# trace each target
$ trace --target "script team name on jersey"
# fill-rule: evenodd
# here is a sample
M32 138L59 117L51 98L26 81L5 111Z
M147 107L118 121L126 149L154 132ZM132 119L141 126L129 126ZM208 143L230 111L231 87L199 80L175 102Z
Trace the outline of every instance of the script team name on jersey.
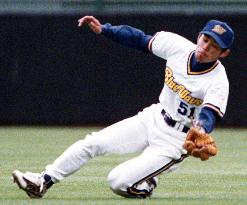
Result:
M193 97L192 98L191 93L184 85L176 83L173 75L173 71L168 67L166 67L165 74L165 84L174 92L178 94L180 98L187 102L189 104L198 106L202 104L203 102L203 100L198 98Z

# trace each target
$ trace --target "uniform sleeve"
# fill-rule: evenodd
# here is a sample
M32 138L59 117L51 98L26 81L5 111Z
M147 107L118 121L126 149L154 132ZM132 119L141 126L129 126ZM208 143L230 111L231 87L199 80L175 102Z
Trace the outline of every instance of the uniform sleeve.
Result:
M156 33L150 41L149 44L149 50L155 55L164 59L168 59L169 57L178 53L182 54L184 51L188 49L189 50L193 49L195 46L194 44L185 38L181 36L174 33L161 31L161 32Z
M112 26L112 25L108 23L103 25L101 34L108 38L125 46L137 49L146 52L144 53L149 53L148 45L150 40L153 37L149 35L147 35L142 31L133 27L126 25Z
M225 79L224 76L223 77L220 82L216 82L212 84L213 85L209 87L204 98L204 101L202 107L207 107L214 111L219 115L217 116L221 118L223 117L225 113L228 100L229 90L229 84L228 79Z
M198 120L202 127L205 129L206 133L209 133L213 131L217 117L218 114L213 110L209 109L211 108L205 107L203 108L202 108L199 114L199 116Z

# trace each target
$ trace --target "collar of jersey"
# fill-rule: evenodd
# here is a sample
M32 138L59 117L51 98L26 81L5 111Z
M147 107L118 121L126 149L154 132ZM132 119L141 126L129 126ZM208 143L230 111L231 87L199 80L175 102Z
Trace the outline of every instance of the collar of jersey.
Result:
M218 64L218 61L216 61L208 63L200 63L196 61L195 56L195 51L192 51L189 56L188 58L187 67L187 71L188 75L199 75L207 73L214 69Z

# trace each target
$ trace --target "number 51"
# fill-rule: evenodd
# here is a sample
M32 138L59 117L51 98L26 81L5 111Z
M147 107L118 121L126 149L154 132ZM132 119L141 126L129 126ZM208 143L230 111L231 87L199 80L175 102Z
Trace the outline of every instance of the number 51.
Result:
M187 103L182 102L181 101L178 109L178 113L182 114L180 115L185 115L189 118L193 117L194 116L195 108L196 107L189 107L189 105L185 104Z

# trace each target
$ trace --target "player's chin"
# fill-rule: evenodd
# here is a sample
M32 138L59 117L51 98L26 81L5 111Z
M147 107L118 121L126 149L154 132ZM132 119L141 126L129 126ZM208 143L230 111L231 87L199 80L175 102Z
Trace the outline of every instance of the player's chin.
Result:
M208 56L204 53L198 51L195 55L196 56L196 60L201 63L206 63L211 62L208 58Z

